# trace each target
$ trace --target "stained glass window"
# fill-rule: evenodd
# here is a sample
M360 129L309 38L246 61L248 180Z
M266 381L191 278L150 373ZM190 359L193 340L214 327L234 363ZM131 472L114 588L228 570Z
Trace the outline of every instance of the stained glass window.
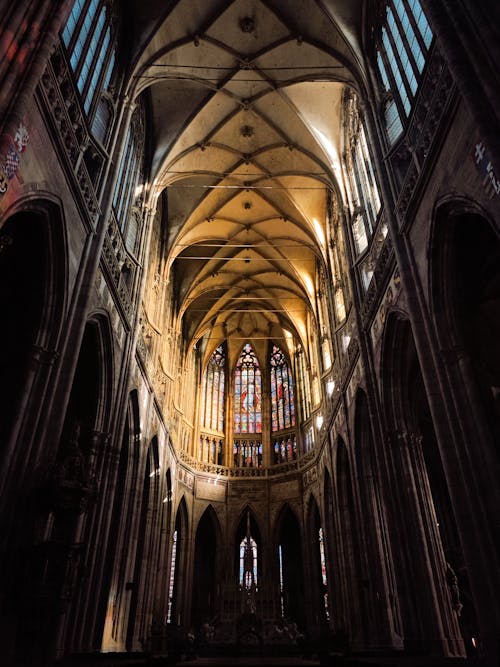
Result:
M255 540L251 535L242 539L240 546L240 569L239 580L240 586L250 589L253 585L257 586L257 544Z
M322 582L324 589L323 597L324 601L325 613L327 620L329 619L329 608L327 586L327 576L324 543L323 530L320 526L318 533L320 556L321 572Z
M278 548L279 558L279 576L280 598L280 606L281 616L283 619L285 615L284 602L284 595L283 572L283 562L282 545L280 544Z
M205 428L222 432L224 431L224 408L225 386L225 353L223 345L219 345L211 356L207 365L204 376L202 397L201 416L201 425Z
M270 358L271 392L271 416L272 432L278 431L295 426L295 412L292 376L285 356L281 350L277 345L273 345Z
M233 446L233 451L234 465L238 467L262 467L262 442L255 440L235 440Z
M299 382L299 392L302 420L305 421L310 417L311 411L311 394L309 378L309 374L307 369L305 355L302 347L299 347L296 354L298 376Z
M258 361L252 346L249 342L243 346L241 354L236 365L234 379L234 433L262 433L262 417L261 406L262 386L261 373Z
M175 530L173 534L173 539L171 559L168 598L167 619L167 623L172 623L172 614L174 598L174 592L175 574L176 564L177 542L177 530Z
M290 437L281 438L274 441L274 455L273 459L275 464L277 464L297 459L297 445L295 436L291 435Z

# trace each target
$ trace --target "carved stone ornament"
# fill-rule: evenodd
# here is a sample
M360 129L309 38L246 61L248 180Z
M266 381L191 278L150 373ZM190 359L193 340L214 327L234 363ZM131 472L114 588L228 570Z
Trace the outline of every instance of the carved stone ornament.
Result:
M239 20L239 26L242 32L247 33L253 33L255 30L255 20L251 17L244 17Z

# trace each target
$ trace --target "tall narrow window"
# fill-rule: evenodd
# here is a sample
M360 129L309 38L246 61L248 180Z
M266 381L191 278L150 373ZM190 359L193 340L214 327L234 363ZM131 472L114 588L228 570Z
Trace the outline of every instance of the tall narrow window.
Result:
M277 345L273 345L271 350L270 361L271 399L271 419L272 431L274 432L293 427L295 426L295 410L293 384L291 372L285 356L281 350Z
M238 434L249 433L262 433L261 397L262 393L262 384L260 367L251 343L246 343L243 347L240 357L236 365L234 379L234 432Z
M385 109L387 134L391 145L397 139L403 128L404 121L410 114L433 36L419 0L389 0L386 5L386 19L381 29L377 55L377 63L383 86L389 95Z
M174 593L175 573L176 565L177 543L177 530L175 530L173 534L173 539L171 559L170 572L169 587L168 596L167 619L168 624L172 623L172 615L174 599Z
M126 247L129 252L134 253L136 248L139 231L139 218L131 213L132 208L142 189L140 185L141 180L142 154L144 139L144 113L140 103L132 118L121 159L113 199L113 209L119 226L124 238Z
M327 620L329 620L329 606L327 584L328 586L327 577L324 543L323 530L320 526L318 533L320 555L321 573L323 589L323 595L325 614Z
M88 115L100 91L108 88L114 66L114 42L112 34L112 27L108 9L105 3L98 0L75 0L72 9L62 33L62 38L67 51L71 67L76 77L76 83L81 96L85 111Z
M282 545L280 544L278 548L279 560L279 578L280 600L280 606L281 616L283 619L285 615L284 602L284 595L283 572L283 560Z
M377 219L381 204L372 161L367 142L363 121L360 115L356 95L351 91L346 91L344 98L345 138L346 147L345 156L345 170L349 187L349 196L352 213L352 230L354 243L357 253L361 254L368 247Z
M247 535L240 543L240 565L239 584L248 590L257 585L257 544L255 540L251 535Z
M224 398L225 394L224 390L225 372L225 354L223 345L219 345L213 353L210 358L205 371L203 384L201 418L201 425L205 428L222 432L224 431Z
M299 391L301 415L303 421L306 421L310 417L311 411L311 393L308 370L306 366L306 361L304 352L301 346L297 349L296 356L297 372L299 384Z

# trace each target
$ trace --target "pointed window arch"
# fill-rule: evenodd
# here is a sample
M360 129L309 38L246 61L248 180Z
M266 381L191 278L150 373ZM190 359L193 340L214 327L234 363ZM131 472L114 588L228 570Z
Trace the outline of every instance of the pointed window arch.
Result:
M293 427L295 426L295 410L293 384L291 372L285 356L281 350L277 345L273 345L270 356L271 403L271 419L272 431L274 432Z
M261 407L262 385L261 372L257 358L251 344L246 343L236 364L234 379L234 432L238 434L245 433L262 433L262 414Z
M220 345L214 351L209 360L204 374L202 400L201 419L201 425L205 428L222 432L224 431L224 409L225 387L225 368L226 356L224 346Z

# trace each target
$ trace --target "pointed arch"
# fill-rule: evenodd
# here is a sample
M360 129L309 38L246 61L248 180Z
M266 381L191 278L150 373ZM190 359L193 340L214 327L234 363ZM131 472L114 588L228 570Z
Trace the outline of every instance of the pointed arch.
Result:
M236 563L237 579L239 586L249 588L253 585L258 586L262 575L262 553L263 543L260 529L254 513L249 505L244 508L237 526L235 535L236 551ZM251 564L248 568L245 560L246 538L250 537L251 552ZM249 530L249 536L246 534Z
M234 369L234 434L262 433L262 379L260 366L252 344L247 341L243 347Z
M177 508L175 521L170 548L170 561L168 590L167 623L181 625L184 615L184 593L186 585L186 568L187 542L189 534L189 516L185 496L183 495L180 500Z
M221 532L219 519L212 505L208 505L198 523L195 536L194 557L194 563L191 611L191 618L195 628L199 628L203 623L213 621L219 610L219 604L217 584L221 574L219 565L220 561L218 557L221 547Z
M318 502L311 492L307 507L308 547L308 557L310 569L309 579L311 583L309 593L311 600L312 624L317 627L326 626L330 619L330 612L328 594L328 567L324 545L325 539L325 532L320 513Z
M202 400L200 414L200 425L205 428L223 433L224 429L225 413L224 409L225 403L225 381L227 358L226 347L224 342L214 350L209 359L204 372L203 377Z
M398 589L398 597L405 637L412 637L417 645L426 646L431 628L440 627L445 645L450 644L444 651L461 652L463 647L456 616L451 609L451 598L443 577L448 557L458 546L457 530L442 462L416 347L410 322L401 312L392 312L387 319L383 335L381 367L383 405L388 426L387 455L390 462L390 481L387 495L391 544ZM431 564L442 563L438 569Z
M133 580L134 559L130 547L134 540L134 529L137 519L140 453L140 422L138 392L134 389L130 391L125 414L125 420L122 437L111 523L109 545L107 552L107 575L109 583L104 587L107 598L107 611L106 618L102 619L103 629L102 650L125 649L130 595L126 583Z
M296 622L299 628L304 628L306 620L305 611L303 547L302 533L298 517L289 504L285 503L281 509L275 523L275 529L273 533L276 541L275 548L278 558L278 573L280 604L280 614L290 622Z
M44 444L37 434L49 417L52 404L51 380L61 336L67 296L67 243L63 213L59 201L27 197L11 208L0 224L0 309L2 313L2 326L0 330L0 344L5 353L0 361L0 401L3 417L0 421L0 455L7 463L0 468L21 480L22 469L29 465L31 448L37 458L41 453L35 450ZM49 406L49 410L40 409L40 400ZM19 469L16 473L17 458L19 458Z
M285 355L279 346L275 343L270 346L269 358L270 378L271 414L271 429L273 433L286 429L291 428L295 426L295 403L293 383L291 368Z

